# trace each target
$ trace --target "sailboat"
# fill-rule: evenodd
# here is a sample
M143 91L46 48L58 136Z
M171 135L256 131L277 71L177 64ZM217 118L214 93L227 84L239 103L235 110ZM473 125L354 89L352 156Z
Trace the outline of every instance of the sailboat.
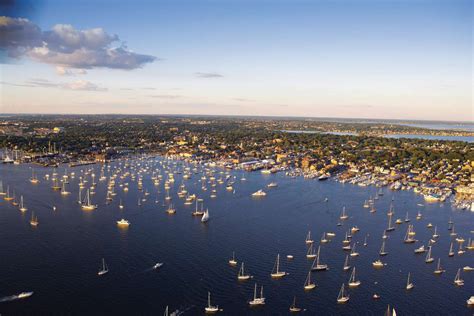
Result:
M289 309L290 313L296 313L301 311L301 308L297 307L296 304L296 298L295 296L292 304Z
M359 254L360 253L356 252L355 248L356 250L356 245L355 242L351 250L350 256L352 257L359 256Z
M426 257L425 260L426 263L430 263L434 261L434 258L431 257L432 246L429 246L428 248L428 252Z
M416 239L413 238L414 234L413 233L413 225L408 225L407 231L404 239L404 243L412 243L416 242Z
M404 220L406 222L410 222L410 220L408 216L408 212L407 211L406 216Z
M72 192L67 191L66 188L66 181L63 181L62 184L61 195L68 195Z
M311 238L311 231L308 231L308 233L306 237L305 242L307 244L311 244L315 241Z
M30 179L30 183L35 184L39 183L39 181L36 176L33 169L32 170L32 177Z
M388 254L388 253L385 249L385 240L383 240L381 248L379 252L380 257L381 256L384 256Z
M21 195L20 200L20 204L19 209L22 213L23 212L27 211L27 209L24 204L23 195Z
M83 210L93 210L97 208L97 206L92 204L91 202L90 195L90 191L88 188L86 195L85 201L83 201L82 206L81 206Z
M244 267L244 262L242 262L238 275L238 280L247 280L251 278L251 276L247 274L245 274Z
M219 311L219 307L217 306L215 306L211 305L210 294L210 292L208 292L208 304L206 308L205 306L205 312L208 313L215 313Z
M450 247L448 254L449 257L453 257L455 253L454 254L453 246L453 242L451 242Z
M344 283L343 283L340 290L337 300L338 303L346 303L349 299L349 295L345 295L345 292Z
M410 290L413 289L414 285L411 281L410 278L411 275L410 272L408 274L406 286L406 290Z
M341 220L344 220L348 218L348 215L346 213L346 209L344 205L341 216L340 217Z
M343 268L344 271L348 271L351 267L349 263L349 255L346 255L346 257Z
M320 246L318 246L318 250L316 259L313 262L313 264L311 268L312 271L319 271L328 270L328 265L326 264L321 264L320 259Z
M463 286L464 285L464 281L465 280L461 279L460 273L461 275L461 269L458 269L454 282L455 285L459 286Z
M389 213L388 218L388 227L386 229L387 232L392 231L396 228L393 226L392 225L392 213Z
M205 222L209 221L209 212L207 208L203 215L201 219L201 222L205 223Z
M120 198L119 205L119 209L123 209L124 207L124 206L121 199Z
M310 245L307 251L306 258L311 259L315 258L316 256L315 252L314 254L314 249L313 244L310 244Z
M199 211L198 208L198 200L200 199L196 199L196 205L194 213L193 211L192 214L194 216L200 216L204 215L204 212L203 211Z
M257 297L257 283L255 283L254 291L254 295L253 298L249 303L250 306L254 306L265 305L265 299L263 295L263 286L261 286L260 297Z
M3 188L3 182L4 181L0 180L0 196L2 196L6 195L6 193Z
M235 259L235 252L233 252L232 259L229 259L228 263L233 266L237 265L237 261Z
M97 272L98 276L101 276L109 272L108 269L107 264L106 266L105 260L106 259L102 258L102 268Z
M10 201L14 199L14 197L10 196L10 192L9 187L8 185L7 188L6 194L4 198L5 201Z
M434 269L434 273L437 274L441 274L446 271L441 267L440 260L441 260L439 257L437 267L435 271Z
M439 237L439 234L437 232L437 226L435 226L434 232L432 236L433 240L434 239Z
M280 260L280 256L278 253L277 258L274 267L274 269L271 274L271 277L274 278L281 278L287 275L287 273L279 270Z
M53 178L53 182L52 189L56 191L57 191L61 190L61 186L59 186L59 182L57 177L55 177Z
M37 216L34 215L34 212L32 212L32 216L30 222L31 225L36 227L39 224Z
M358 287L361 283L360 281L355 279L356 268L354 267L353 269L348 283L349 287Z
M426 252L425 246L423 245L421 245L421 246L415 249L414 252L416 254L418 254Z
M322 243L327 243L329 241L326 236L326 233L324 232L320 241Z
M315 288L316 286L316 284L311 281L311 271L309 271L307 277L305 281L304 288L306 290L311 290Z

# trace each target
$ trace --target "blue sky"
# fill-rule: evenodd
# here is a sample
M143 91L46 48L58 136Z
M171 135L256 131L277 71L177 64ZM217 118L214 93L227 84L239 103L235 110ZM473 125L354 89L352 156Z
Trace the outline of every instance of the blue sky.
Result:
M101 27L107 35L117 35L120 40L100 48L101 52L125 44L127 53L132 52L132 59L121 65L107 61L84 65L69 58L49 58L30 52L11 58L3 58L1 112L201 114L312 116L420 119L457 120L473 120L472 89L472 2L467 0L329 1L65 1L19 2L33 5L33 10L18 5L7 13L10 18L26 18L46 33L59 24L71 25L78 32ZM46 43L50 49L55 45L63 49L56 39Z

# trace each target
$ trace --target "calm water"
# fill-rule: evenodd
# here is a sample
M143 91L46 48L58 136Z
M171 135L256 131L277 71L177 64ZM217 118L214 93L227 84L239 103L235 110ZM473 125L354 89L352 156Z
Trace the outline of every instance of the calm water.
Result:
M410 134L388 134L383 137L392 138L409 138L418 139L437 140L458 141L462 141L471 143L474 142L474 137L466 136L454 136L432 135ZM358 135L357 133L345 132L327 132L313 131L291 130L285 130L282 132L292 133L315 134L319 134L319 133L323 134L342 135L350 135L354 136Z
M340 184L330 180L322 182L256 173L245 173L246 181L240 181L243 171L231 171L236 176L235 193L226 191L224 185L217 185L217 199L208 198L211 190L201 191L200 174L184 181L190 192L202 197L211 214L211 220L205 225L190 214L195 206L185 206L175 193L183 180L178 173L171 191L177 214L171 217L165 213L163 181L158 188L153 185L149 174L144 173L143 185L151 194L140 208L136 202L144 193L137 190L137 183L128 178L122 181L131 183L127 194L117 187L121 180L117 177L116 196L111 204L105 205L106 182L99 182L93 202L99 204L99 209L91 212L82 211L77 201L79 171L94 168L96 175L100 174L99 165L71 169L77 176L69 184L70 196L64 197L50 189L51 184L42 177L52 169L35 167L42 182L35 186L28 182L31 172L30 166L0 165L1 179L15 189L17 197L23 193L28 210L25 215L6 201L0 200L0 297L27 291L36 292L31 298L0 303L0 314L162 314L167 304L172 309L186 310L185 315L202 315L209 289L212 293L212 301L224 309L223 315L286 315L294 295L308 315L383 315L387 304L394 305L400 315L472 315L474 310L467 308L466 301L474 292L474 272L461 273L466 283L463 287L454 287L453 280L458 268L468 265L474 266L474 251L448 258L450 239L447 223L452 217L457 232L467 240L474 227L474 213L455 211L447 204L428 204L419 208L423 198L411 192L392 192L388 190L376 203L377 212L372 214L361 205L376 189ZM341 248L345 232L356 225L361 229L353 238L361 255L350 260L356 268L361 287L349 290L350 300L346 305L337 305L336 300L341 283L348 282L350 273L341 271L346 254ZM389 255L381 259L389 265L377 271L370 265L378 256L383 230L387 225L387 212L392 197L395 205L395 218L404 218L407 210L420 242L409 245L402 243L407 227L405 223L389 234L386 245ZM321 260L329 265L330 271L312 273L313 279L319 287L305 294L303 284L312 262L306 259L305 235L312 230L316 247L323 231L337 233L330 243L322 245ZM433 274L436 263L428 264L424 262L425 255L414 255L413 250L429 239L433 232L425 226L430 222L438 226L439 240L433 247L433 257L442 257L442 264L447 271L441 277ZM233 251L255 278L249 282L237 282L238 267L230 267L227 262ZM252 296L254 283L263 284L267 303L264 308L250 309L247 302ZM277 253L282 254L281 269L291 274L280 280L271 280L270 275ZM272 181L278 182L278 188L266 189L267 197L259 199L251 198L250 194ZM110 272L101 278L97 276L102 256L107 260ZM340 227L336 227L343 204L351 217ZM123 217L131 221L130 229L119 229L114 221ZM40 225L34 229L29 223L32 210L38 215ZM416 288L408 292L404 289L409 271ZM158 272L150 268L157 262L165 262ZM118 209L119 198L126 204L123 211ZM423 215L422 221L414 220L419 209ZM362 246L365 234L369 234L367 247ZM382 296L377 302L371 298L375 292ZM296 256L291 262L286 259L287 253ZM65 169L58 168L61 176ZM152 170L160 167L155 163Z

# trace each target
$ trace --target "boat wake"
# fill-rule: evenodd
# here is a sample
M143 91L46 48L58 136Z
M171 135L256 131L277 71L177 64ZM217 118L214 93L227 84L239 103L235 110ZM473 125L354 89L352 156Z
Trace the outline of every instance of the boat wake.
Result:
M7 296L0 298L0 303L4 302L8 302L17 300L22 299L29 297L34 293L32 292L24 292L17 295L16 295Z

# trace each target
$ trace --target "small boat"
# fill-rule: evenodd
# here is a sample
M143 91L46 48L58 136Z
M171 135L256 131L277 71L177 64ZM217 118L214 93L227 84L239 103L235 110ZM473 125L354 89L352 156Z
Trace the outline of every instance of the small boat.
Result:
M472 296L466 301L468 306L474 306L474 296Z
M253 197L262 197L266 196L266 192L264 192L264 191L260 189L260 190L257 191L253 193L252 194Z
M162 267L164 263L156 263L152 268L155 270L161 267L161 265Z
M173 215L176 214L176 210L173 206L172 204L169 204L168 208L165 212L169 215Z
M379 295L375 293L374 293L372 297L374 299L379 299L380 297L380 295Z
M117 221L117 225L124 227L128 227L130 224L130 222L129 221L122 218L121 220Z
M102 258L102 266L101 270L99 270L97 274L99 275L97 276L101 276L109 272L108 269L107 264L106 266L105 260L106 259Z
M411 276L410 271L408 274L406 286L406 290L410 290L414 288L414 284L411 282L410 277Z
M463 271L469 272L470 271L474 271L474 267L466 266L464 266L463 269Z
M272 187L276 187L279 185L275 182L272 182L268 184L267 187L272 188Z
M349 287L357 287L362 283L358 280L356 280L355 276L356 268L354 267L353 269L348 283Z
M359 252L358 252L354 249L356 249L356 245L355 242L351 250L350 256L352 257L359 256Z
M388 253L385 248L385 240L383 240L381 248L379 252L380 257L381 256L384 256L388 254Z
M35 293L31 291L32 292L22 292L15 296L19 299L22 299L27 298L33 295Z
M424 245L421 245L421 246L415 249L414 252L414 253L418 254L426 252L426 249Z
M229 259L228 263L233 266L237 265L237 261L235 259L235 252L233 252L233 254L232 259Z
M286 255L287 259L291 260L295 257L292 255L287 255L287 257Z
M374 268L382 268L384 265L382 261L381 260L377 260L372 263L372 264Z
M347 295L345 294L344 283L343 283L340 290L337 300L337 302L343 304L341 303L346 303L349 299L349 295Z
M250 306L258 306L265 305L265 299L263 295L263 286L261 286L260 295L260 297L257 297L257 283L255 283L254 291L254 295L253 298L249 303Z
M289 309L290 313L296 313L301 311L301 308L297 307L296 304L296 298L295 296L292 304Z
M273 272L272 270L271 277L274 278L281 278L287 275L287 273L279 270L280 262L280 256L278 253L277 258L274 267Z
M460 273L461 275L461 269L458 269L457 273L455 277L454 284L458 286L462 286L464 285L464 281L465 280L461 279Z
M327 174L324 174L318 177L319 182L320 181L324 181L329 179L330 175L331 174L325 173Z
M448 253L448 257L453 257L455 253L454 252L453 248L453 244L451 241L450 248Z
M219 311L219 307L217 306L215 306L211 305L210 294L210 292L208 292L208 304L206 308L205 306L205 313L211 314L209 313L215 313Z
M304 290L311 290L315 288L316 286L316 284L311 281L311 271L309 271L307 277L305 281L304 288Z
M325 234L324 232L320 241L322 243L327 243L329 241L326 236L326 232Z
M24 204L23 195L21 195L20 200L19 210L22 212L28 211L27 210L27 209L25 205Z
M244 266L244 262L242 262L241 265L238 275L238 280L247 280L251 278L251 276L247 274L245 274Z

